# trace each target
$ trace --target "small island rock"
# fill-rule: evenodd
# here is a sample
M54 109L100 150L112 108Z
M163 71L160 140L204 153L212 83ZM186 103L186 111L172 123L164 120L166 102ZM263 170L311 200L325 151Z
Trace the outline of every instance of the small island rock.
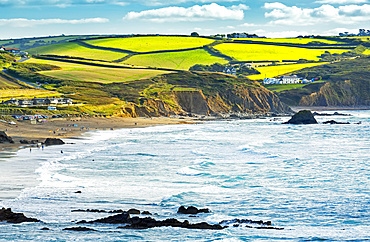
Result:
M4 131L0 131L0 143L14 143L14 142L11 137L8 136Z
M48 146L51 145L60 145L65 144L65 142L58 138L47 138L44 143L44 144Z
M306 110L302 110L300 111L292 116L292 117L289 121L282 123L285 124L317 124L317 122L314 116L311 112L312 111Z

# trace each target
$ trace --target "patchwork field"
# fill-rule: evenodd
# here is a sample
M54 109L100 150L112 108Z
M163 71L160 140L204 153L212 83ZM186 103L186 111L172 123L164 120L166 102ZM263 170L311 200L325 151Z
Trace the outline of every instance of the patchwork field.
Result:
M152 37L142 37L120 38L110 38L104 39L90 40L84 41L87 43L93 45L105 47L115 48L133 51L138 52L144 52L164 50L175 50L192 48L205 46L215 41L214 40L202 38L190 37L172 37L154 36Z
M57 92L39 89L26 89L22 88L24 89L2 89L0 92L0 102L3 101L8 100L12 98L19 99L31 99L35 97L39 98L46 97L56 96L61 94Z
M81 46L76 43L64 43L60 44L50 45L34 48L27 51L33 55L38 54L59 55L77 57L91 59L107 61L113 61L122 58L127 55L125 54L112 51L108 51L96 49L92 49Z
M283 43L302 44L307 44L311 42L320 42L328 44L342 44L346 42L343 42L337 41L324 39L310 38L239 38L233 40L242 40L259 41L270 42L279 43Z
M124 82L145 79L154 77L161 74L170 73L170 72L156 70L134 69L121 69L113 68L99 67L62 62L45 60L36 59L32 59L28 61L31 63L50 64L58 66L62 68L62 70L45 71L39 72L41 74L58 78L79 81L96 82L101 83Z
M327 51L328 51L332 54L337 53L341 53L351 50L349 49L310 49L293 47L279 46L270 45L254 44L224 43L213 47L218 50L224 54L232 57L239 61L271 61L294 60L304 59L311 60L319 61L319 56Z
M277 76L286 74L291 72L310 67L326 64L326 62L323 62L319 63L314 63L294 64L288 64L272 66L259 67L255 68L262 74L248 76L248 78L254 80L258 80L266 78L271 78Z
M155 54L151 54L135 55L123 62L123 63L128 64L140 66L147 66L161 68L166 68L184 70L188 70L192 66L196 64L201 64L208 65L216 63L227 63L227 61L221 58L210 55L209 53L202 49L196 50L179 52L161 53Z

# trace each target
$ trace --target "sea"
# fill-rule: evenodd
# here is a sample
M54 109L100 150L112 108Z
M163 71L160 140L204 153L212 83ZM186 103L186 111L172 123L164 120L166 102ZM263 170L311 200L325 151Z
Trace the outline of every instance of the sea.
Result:
M86 132L81 139L68 139L66 145L21 149L15 153L3 154L0 160L0 207L5 207L43 221L38 223L9 224L0 222L0 241L370 241L370 110L340 111L352 116L316 116L319 124L307 125L294 125L282 124L288 117L258 119L209 121L190 124L171 125ZM193 223L206 222L210 224L216 224L223 220L241 219L271 221L271 226L284 229L260 229L252 224L242 224L238 227L230 226L222 230L206 230L166 227L146 229L120 229L117 224L92 224L76 225L76 221L103 218L113 215L106 213L72 212L77 209L128 210L132 208L151 212L156 220L172 218ZM211 213L203 213L193 216L176 213L181 205L210 209ZM62 229L83 226L97 230L84 232L66 231ZM330 119L351 124L321 124ZM150 215L137 215L143 217Z

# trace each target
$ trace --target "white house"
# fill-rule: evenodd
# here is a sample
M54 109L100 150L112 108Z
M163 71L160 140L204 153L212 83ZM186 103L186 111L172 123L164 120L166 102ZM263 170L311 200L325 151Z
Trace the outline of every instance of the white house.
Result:
M310 83L314 81L316 79L309 80L301 78L295 75L291 76L284 76L277 78L266 78L263 80L263 84L291 84L306 83Z
M223 71L223 73L231 75L236 75L236 69L233 67L225 67Z

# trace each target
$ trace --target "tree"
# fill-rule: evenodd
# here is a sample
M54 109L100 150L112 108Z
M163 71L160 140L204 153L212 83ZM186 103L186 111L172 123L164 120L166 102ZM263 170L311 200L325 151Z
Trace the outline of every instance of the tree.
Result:
M199 37L199 34L196 32L192 32L190 36L193 37Z

